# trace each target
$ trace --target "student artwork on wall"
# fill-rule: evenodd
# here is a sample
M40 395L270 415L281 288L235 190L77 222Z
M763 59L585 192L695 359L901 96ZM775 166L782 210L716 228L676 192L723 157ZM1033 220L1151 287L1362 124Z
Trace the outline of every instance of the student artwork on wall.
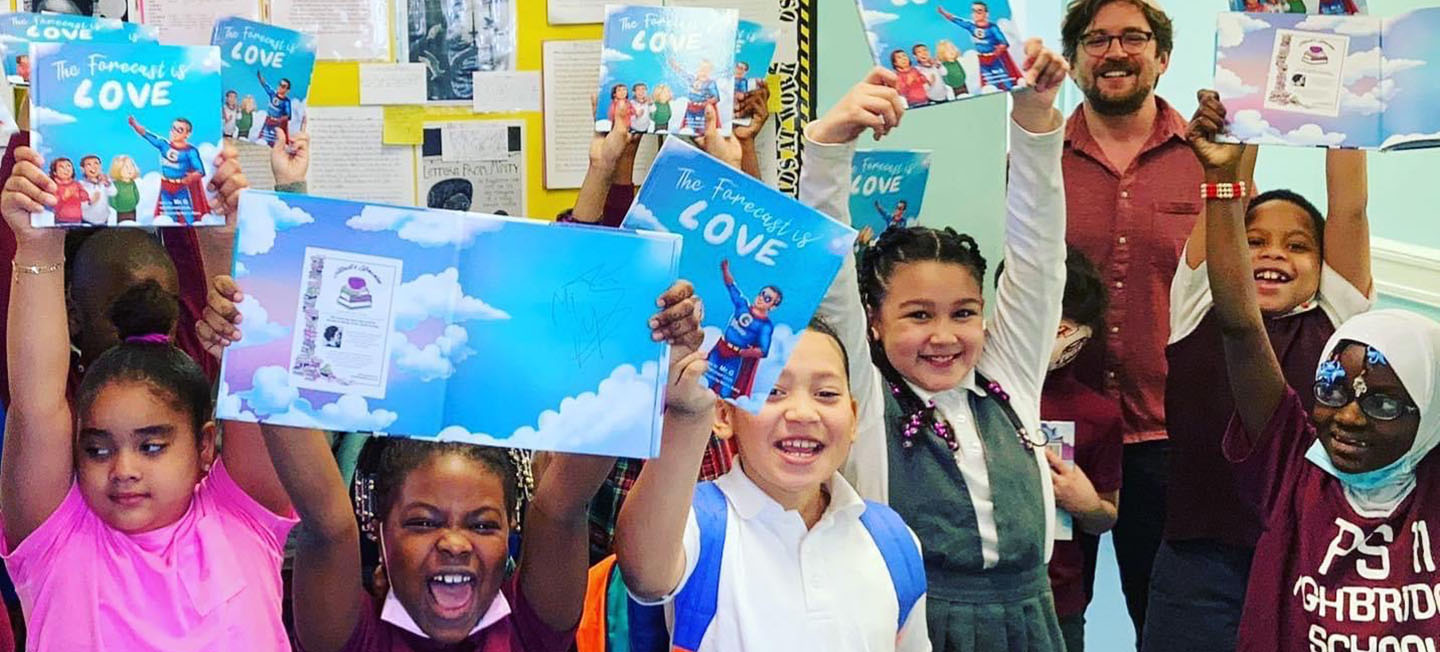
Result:
M1317 14L1326 15L1351 15L1366 13L1366 0L1230 0L1230 10L1237 12L1264 13Z
M73 43L32 43L30 52L35 64L30 98L32 140L58 186L56 207L31 216L34 226L212 226L226 223L207 184L222 146L220 116L214 109L214 99L220 96L221 56L215 46Z
M24 11L52 14L61 14L129 21L137 11L138 0L24 0L18 4Z
M278 141L288 143L294 133L300 130L305 114L305 107L316 57L316 40L314 36L262 23L231 17L216 22L211 43L220 48L224 63L221 102L222 132L224 136L272 146Z
M735 109L734 125L751 125L752 118L741 111L740 106L745 95L765 85L770 65L777 49L780 32L778 28L768 28L759 23L742 20L738 22L736 54L733 78Z
M720 132L730 133L735 103L734 76L738 21L736 10L621 6L607 6L596 114L596 131L608 132L614 124L617 111L633 109L632 130L647 133L670 133L695 137L704 133L706 109L711 106L717 113Z
M678 233L686 240L680 275L691 282L707 309L704 321L705 345L710 365L704 382L720 396L753 413L761 409L787 361L800 332L805 328L855 240L856 232L683 142L668 138L624 223L624 227Z
M374 431L394 435L521 448L645 458L657 454L669 346L651 340L646 321L656 311L655 300L677 277L680 241L676 236L579 227L531 220L247 190L240 203L234 276L244 293L242 339L225 351L217 407L218 418L345 431Z
M425 63L427 79L427 96L430 101L471 101L474 96L473 73L513 69L515 44L515 8L511 0L404 0L396 3L397 9L401 10L399 24L406 26L405 37L397 38L402 62Z
M34 68L29 50L30 43L88 42L101 43L132 43L155 42L155 30L145 26L116 20L73 15L26 13L0 14L0 55L3 59L5 75L13 85L28 85Z
M1076 438L1075 423L1071 421L1042 421L1041 426L1042 433L1046 436L1047 448L1052 452L1069 468L1074 468L1075 464ZM1068 541L1074 539L1073 524L1073 515L1057 506L1056 511L1055 540Z
M1440 44L1433 37L1440 29L1440 8L1427 8L1391 17L1221 13L1218 19L1214 87L1225 103L1230 123L1224 141L1245 143L1386 150L1426 148L1440 146L1440 84L1440 69L1429 62L1440 62Z
M852 226L858 229L857 247L873 245L887 228L912 226L919 217L930 169L931 153L927 151L909 151L861 150L856 152L852 164L850 212Z
M1009 0L934 0L920 3L889 0L857 0L871 50L877 65L896 72L900 80L900 91L910 108L961 100L992 92L1007 92L1024 86L1022 70L1024 32L1016 22Z

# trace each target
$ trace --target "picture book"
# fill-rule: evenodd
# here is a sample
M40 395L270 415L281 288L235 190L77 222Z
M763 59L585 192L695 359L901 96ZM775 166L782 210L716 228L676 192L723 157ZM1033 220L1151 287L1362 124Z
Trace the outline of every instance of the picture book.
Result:
M1416 149L1440 146L1440 84L1440 60L1440 43L1433 35L1440 32L1440 7L1421 9L1393 17L1223 13L1218 18L1214 85L1228 109L1228 142L1384 150Z
M752 117L742 110L742 102L747 93L757 90L765 85L770 65L778 46L779 28L771 28L752 21L740 20L738 24L734 79L735 111L734 124L751 125Z
M935 0L931 2L911 2L892 0L857 0L873 57L878 66L894 71L899 77L899 91L911 108L945 103L994 92L1007 92L1025 85L1020 64L1023 60L1023 26L1017 25L1010 0Z
M221 56L215 46L170 46L151 44L116 44L76 41L64 43L32 43L30 52L35 65L30 92L32 143L48 164L48 172L57 185L55 208L31 215L36 227L127 226L211 226L225 223L208 183L222 146L220 115L214 111L214 99L220 96Z
M738 21L735 9L682 8L607 5L605 17L599 91L596 104L596 131L610 132L618 111L630 111L632 132L696 136L704 133L706 109L714 107L721 133L730 133L735 105L734 76L728 73L735 67Z
M1230 0L1230 10L1236 12L1338 15L1349 15L1364 14L1366 10L1366 0Z
M156 41L156 32L153 27L112 19L60 14L16 12L0 14L0 56L3 60L5 77L14 85L29 85L33 67L28 45L32 43L86 42L103 43L139 43Z
M216 418L522 448L641 458L658 454L663 394L668 372L668 344L652 341L647 321L656 311L656 298L677 279L680 238L498 216L376 204L251 190L241 195L234 274L243 293L241 339L224 351Z
M1056 454L1068 468L1074 468L1076 444L1075 423L1071 421L1042 421L1041 428L1047 439L1047 448ZM1073 515L1056 506L1056 515L1055 539L1062 541L1074 540Z
M682 234L685 244L680 269L681 277L691 282L707 309L703 325L710 368L703 382L718 394L750 412L759 412L780 374L801 331L806 327L855 240L856 232L676 138L667 139L624 222L625 227Z
M211 43L220 48L223 63L221 99L222 130L223 136L272 146L283 137L288 144L290 136L302 128L308 92L316 58L316 36L236 17L228 17L215 22Z
M859 230L856 248L873 245L887 228L912 226L918 220L927 183L932 153L927 151L871 150L855 151L852 167L850 202L851 225Z

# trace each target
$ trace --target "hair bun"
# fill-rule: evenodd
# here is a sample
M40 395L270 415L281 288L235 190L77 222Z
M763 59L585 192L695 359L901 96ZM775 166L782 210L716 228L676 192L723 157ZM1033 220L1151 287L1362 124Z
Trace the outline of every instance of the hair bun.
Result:
M179 317L179 306L177 297L163 288L157 281L150 279L131 286L114 299L109 310L109 317L121 340L127 342L136 341L157 342L157 334L168 339L165 335L173 330Z

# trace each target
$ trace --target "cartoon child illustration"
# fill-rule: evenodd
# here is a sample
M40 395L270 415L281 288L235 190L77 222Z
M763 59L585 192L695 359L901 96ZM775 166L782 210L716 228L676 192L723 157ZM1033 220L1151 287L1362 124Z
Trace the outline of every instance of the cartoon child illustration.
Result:
M749 63L742 61L737 61L734 73L734 86L735 102L737 106L742 102L745 95L750 89L747 77L749 70Z
M235 138L239 136L238 122L240 115L240 108L236 91L232 90L226 90L224 97L224 102L222 108L222 136L229 138Z
M55 194L57 202L53 210L56 224L73 225L81 224L83 220L83 207L86 201L87 194L82 186L75 180L73 163L69 158L59 157L52 161L50 167L50 176L56 184Z
M897 201L892 212L887 212L878 200L874 202L875 209L881 218L886 221L886 228L897 227L903 227L906 222L906 211L908 207L908 202L902 199Z
M675 100L673 93L667 83L659 83L654 89L652 96L654 100L654 112L652 117L655 125L655 134L668 134L672 113L671 103Z
M168 141L156 136L138 123L131 115L127 121L133 129L160 152L161 182L159 195L154 215L158 216L163 213L181 224L189 225L202 218L210 212L203 182L205 168L197 149L187 142L193 131L193 124L187 118L177 118L172 122Z
M100 157L88 154L81 159L83 177L78 181L87 194L83 210L83 221L87 224L95 226L106 226L109 222L112 211L109 200L116 194L116 189L109 178L103 175Z
M922 73L911 65L911 60L904 50L896 49L891 54L892 67L899 77L899 85L897 89L906 100L909 107L923 106L929 103L927 81Z
M656 106L649 93L647 85L641 81L632 86L633 98L631 102L631 132L648 133L654 130L655 124L652 116L656 110Z
M258 107L252 95L247 95L241 100L237 122L237 129L238 137L244 139L248 139L253 128L254 114L258 111Z
M1013 90L1015 81L1023 76L1008 51L1009 43L999 26L989 21L989 9L986 3L978 0L971 3L972 9L971 19L961 18L949 12L942 6L936 6L939 13L947 20L967 30L974 44L979 57L981 72L981 86L992 85L1003 91Z
M717 377L711 387L720 398L737 398L747 396L752 392L758 364L769 352L773 327L768 314L780 304L784 295L774 284L763 287L751 303L737 286L726 259L721 261L721 271L734 308L734 312L723 333L707 357L712 371ZM727 392L721 379L731 381Z
M926 80L928 99L933 102L943 102L953 98L952 93L945 81L946 71L943 65L932 57L929 48L924 44L915 44L912 49L915 59L914 67L919 70Z
M702 59L693 75L687 72L672 59L669 64L677 74L684 79L689 88L687 97L688 101L682 124L682 131L687 135L703 135L705 126L705 110L707 106L718 106L719 96L717 82L711 78L714 66L710 61Z
M1262 5L1260 0L1244 0L1244 7L1243 11L1253 13L1257 13L1265 11L1265 9Z
M1360 13L1358 8L1353 0L1321 0L1319 4L1319 13L1326 15L1351 15Z
M267 145L274 146L277 137L276 130L284 132L287 145L289 143L288 126L292 114L291 99L287 96L292 84L288 78L281 78L277 88L272 89L265 80L262 72L257 71L257 77L263 89L269 96L270 102L260 136Z
M951 41L947 39L941 39L937 41L936 50L937 57L945 70L944 83L949 86L956 97L968 95L967 76L962 64L959 62L960 52L957 46Z
M133 159L127 155L118 155L112 161L110 168L110 180L114 187L114 192L110 198L110 205L116 212L117 222L134 222L136 218L136 211L139 201L139 193L136 181L139 176L138 167Z
M16 56L16 66L17 74L23 83L29 83L31 74L30 59L28 54L21 54Z
M617 118L621 113L622 105L628 102L628 88L624 83L612 85L609 108L607 110L607 119L613 126Z

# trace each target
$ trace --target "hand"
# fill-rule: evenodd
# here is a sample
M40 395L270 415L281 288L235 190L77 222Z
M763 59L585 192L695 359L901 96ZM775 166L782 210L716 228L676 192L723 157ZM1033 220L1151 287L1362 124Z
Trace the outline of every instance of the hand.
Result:
M216 210L227 218L227 227L234 227L235 213L241 191L248 187L248 181L241 170L238 160L238 152L234 143L226 141L223 146L222 153L213 161L216 167L209 184L211 189L216 192L220 200L219 205Z
M705 110L705 127L704 134L695 138L696 144L702 147L706 152L734 168L740 169L742 161L743 149L738 140L732 135L725 135L720 132L718 113L714 106L707 106Z
M1201 90L1196 93L1199 105L1187 129L1186 138L1200 161L1207 171L1227 173L1233 176L1237 173L1245 146L1236 144L1225 144L1213 142L1214 137L1226 130L1226 120L1227 110L1214 90Z
M671 353L671 360L668 385L665 398L666 414L701 417L713 412L716 404L716 396L702 381L708 369L708 360L706 354L691 348L673 347Z
M128 125L133 129L137 131L142 131L142 129L137 121L132 115L127 118Z
M1027 88L1013 95L1012 119L1025 130L1032 133L1046 133L1058 128L1064 119L1054 105L1056 97L1069 72L1069 65L1064 59L1044 46L1039 38L1031 38L1024 43L1026 56L1024 78Z
M653 341L665 340L675 347L698 348L703 341L704 335L699 325L703 317L703 306L694 292L694 288L688 281L679 280L657 298L656 304L660 311L651 317L648 323Z
M64 232L58 229L37 229L31 226L31 214L53 208L58 202L56 195L57 185L42 169L44 162L38 152L27 146L15 148L14 155L15 162L11 175L0 192L0 210L7 224L20 242L43 239L64 241Z
M748 115L751 120L749 125L736 125L733 130L735 137L744 143L753 141L770 117L769 103L770 91L767 84L763 84L758 88L745 94L740 106L744 111L743 115ZM737 109L737 115L742 115L741 109Z
M730 275L728 259L722 259L720 264L721 270L723 275L728 278Z
M942 6L937 5L937 10L945 19L949 20L954 18L953 14L949 12Z
M637 149L643 134L631 133L630 128L633 116L633 109L628 101L623 103L609 133L596 132L592 137L589 153L590 166L608 175L626 154ZM596 96L592 93L592 116L596 113Z
M808 137L815 142L825 144L839 144L854 141L868 128L873 132L875 140L879 140L899 125L905 111L906 103L897 90L899 79L893 71L876 67L820 119L812 123L806 130Z
M207 298L207 302L200 319L195 323L196 332L206 352L219 359L225 347L241 339L242 335L238 327L242 320L242 316L237 306L243 299L243 295L232 277L224 275L214 277Z
M1053 451L1046 449L1046 456L1051 469L1055 500L1058 507L1074 515L1082 515L1102 509L1101 499L1088 478L1079 468L1065 464Z
M271 161L272 171L277 185L300 183L306 180L308 170L310 137L302 124L302 130L293 135L288 146L278 138L271 151Z

